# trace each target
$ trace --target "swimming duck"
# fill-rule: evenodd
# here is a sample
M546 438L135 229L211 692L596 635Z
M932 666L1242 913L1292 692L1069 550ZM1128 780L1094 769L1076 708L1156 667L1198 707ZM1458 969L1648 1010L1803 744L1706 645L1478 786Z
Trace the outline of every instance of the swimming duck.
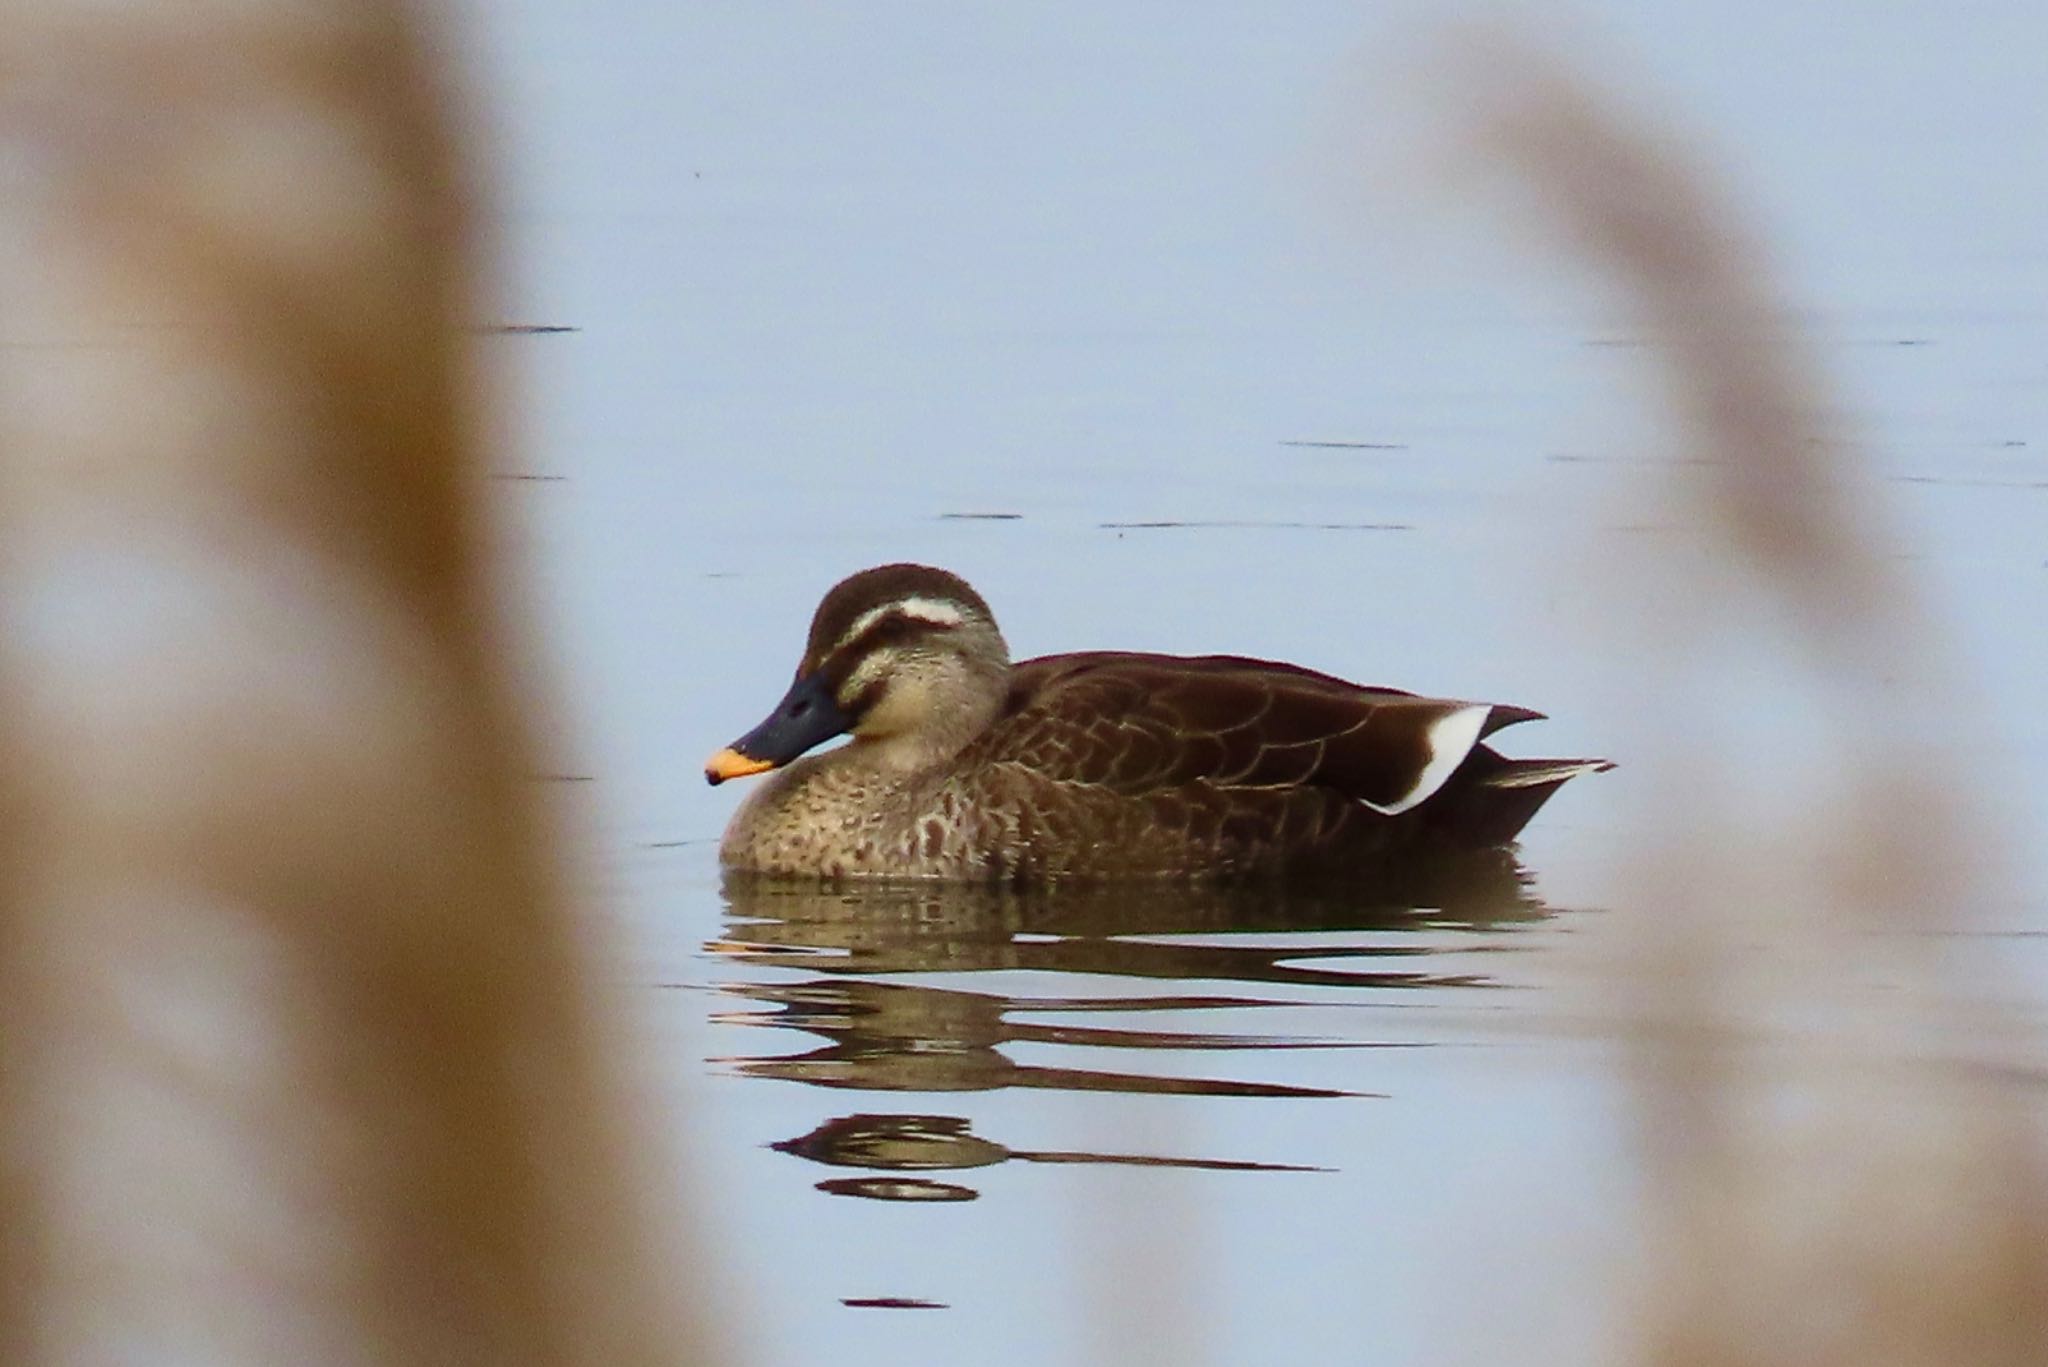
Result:
M865 876L1016 882L1145 877L1208 879L1367 873L1403 859L1503 847L1567 779L1612 767L1604 760L1509 760L1480 742L1501 727L1541 717L1522 707L1432 698L1360 685L1297 666L1246 658L1101 651L1054 655L1013 663L988 603L959 576L927 565L891 564L858 572L833 587L818 606L793 684L765 721L707 761L709 783L777 770L737 810L721 842L721 861L734 869L835 878ZM850 731L851 743L814 756L805 752Z

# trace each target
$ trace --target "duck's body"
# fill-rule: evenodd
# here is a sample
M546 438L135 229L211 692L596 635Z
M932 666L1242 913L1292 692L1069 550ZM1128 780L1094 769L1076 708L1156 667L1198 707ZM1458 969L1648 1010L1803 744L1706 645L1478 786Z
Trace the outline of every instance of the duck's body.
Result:
M1508 761L1478 742L1499 727L1536 717L1527 709L1424 698L1261 660L1103 652L1043 657L1012 666L986 604L958 577L923 566L885 566L845 580L821 604L797 681L775 714L707 767L713 781L783 765L737 811L720 847L726 865L769 873L1026 881L1144 877L1223 878L1366 872L1398 858L1506 845L1560 783L1604 761ZM844 729L855 733L851 745L802 759L796 755Z

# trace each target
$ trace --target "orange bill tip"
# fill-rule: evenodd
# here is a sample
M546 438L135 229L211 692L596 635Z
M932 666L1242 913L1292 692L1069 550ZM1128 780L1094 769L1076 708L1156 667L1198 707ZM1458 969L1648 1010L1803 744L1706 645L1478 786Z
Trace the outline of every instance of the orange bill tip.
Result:
M776 768L775 763L746 756L729 747L714 754L705 764L705 774L708 782L715 785L727 780L750 776Z

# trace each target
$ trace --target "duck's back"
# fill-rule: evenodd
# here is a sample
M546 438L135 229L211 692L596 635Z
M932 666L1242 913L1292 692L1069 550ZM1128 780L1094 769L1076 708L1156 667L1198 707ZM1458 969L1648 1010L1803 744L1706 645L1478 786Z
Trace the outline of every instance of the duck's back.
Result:
M922 833L928 859L970 863L992 877L1252 876L1359 869L1414 855L1505 844L1564 779L1593 766L1577 761L1509 761L1478 742L1503 725L1538 716L1526 709L1435 699L1359 685L1300 667L1230 656L1182 657L1100 651L1045 657L1016 665L1004 709L992 726L962 753L940 786Z

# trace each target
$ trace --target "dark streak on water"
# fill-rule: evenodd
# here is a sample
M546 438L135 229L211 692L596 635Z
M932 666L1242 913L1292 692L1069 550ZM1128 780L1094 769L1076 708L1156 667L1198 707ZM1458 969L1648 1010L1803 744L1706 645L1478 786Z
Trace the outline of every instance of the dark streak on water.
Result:
M1545 461L1556 463L1618 465L1654 467L1712 467L1724 465L1723 461L1702 457L1650 457L1568 452L1553 452L1545 455Z
M841 1305L853 1308L941 1310L951 1308L943 1303L920 1299L893 1297L875 1297L871 1298L841 1298Z
M488 325L480 330L489 335L552 335L578 333L582 331L581 327L566 325L555 325L509 323Z
M1011 512L946 512L938 515L938 520L983 521L1019 521L1023 519L1023 514Z
M1886 477L1891 483L1966 488L2029 489L2048 489L2048 480L2007 480L1972 478L1932 475L1896 475Z
M1180 529L1286 529L1340 531L1415 531L1413 524L1373 523L1328 523L1275 520L1147 520L1097 523L1099 529L1128 530Z
M1412 449L1407 444L1363 441L1292 439L1278 442L1283 447L1303 448L1348 449L1387 451L1404 451Z
M1933 338L1919 337L1887 338L1872 338L1850 339L1841 344L1851 346L1908 348L1932 346ZM1639 349L1651 345L1650 340L1641 338L1608 337L1584 339L1579 345L1590 348L1611 349Z

